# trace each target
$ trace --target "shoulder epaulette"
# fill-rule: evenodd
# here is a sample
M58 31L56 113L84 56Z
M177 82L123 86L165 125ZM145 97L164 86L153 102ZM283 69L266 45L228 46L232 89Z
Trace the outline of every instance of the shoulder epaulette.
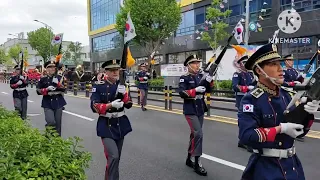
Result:
M95 84L98 85L105 84L105 82L103 81L96 81Z
M256 88L250 93L253 97L258 98L262 95L263 95L264 91L260 88Z

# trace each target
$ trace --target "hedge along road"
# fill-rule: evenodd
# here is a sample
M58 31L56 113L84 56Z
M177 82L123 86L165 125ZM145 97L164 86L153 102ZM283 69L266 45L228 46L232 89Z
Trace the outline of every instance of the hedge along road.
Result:
M133 108L127 111L133 127L133 132L129 134L125 140L122 159L120 167L121 175L121 179L184 179L189 180L199 178L192 170L184 165L189 134L189 128L182 115L175 111L176 114L167 112L154 106L150 106L149 111L143 112L138 108ZM211 179L228 180L239 179L243 169L247 162L250 153L236 147L237 143L237 135L238 131L237 126L230 123L222 123L215 121L204 121L204 157L202 161L208 172L208 176L202 179ZM90 111L88 98L84 98L65 96L68 103L66 107L67 113L63 115L63 137L78 136L84 139L83 143L86 149L91 152L93 156L93 160L90 167L87 171L88 179L102 179L106 161L104 155L100 139L96 135L95 129L97 116ZM318 170L320 162L313 159L319 155L314 149L319 149L319 139L307 138L305 143L297 142L297 147L299 156L304 166L307 179L316 179L320 174ZM34 89L29 89L29 100L34 101L29 103L29 114L41 114L30 117L32 124L36 127L43 129L44 125L44 117L40 108L41 96L37 96ZM9 108L13 110L11 91L7 84L0 84L0 101Z

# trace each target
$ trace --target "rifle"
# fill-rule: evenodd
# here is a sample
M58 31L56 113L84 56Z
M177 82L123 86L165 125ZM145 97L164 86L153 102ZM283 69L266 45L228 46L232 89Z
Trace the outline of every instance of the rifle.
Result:
M23 51L22 49L21 52L20 52L22 56L20 67L20 76L24 75L23 74L23 67L24 61L23 60L24 56Z
M119 75L120 75L119 79L120 81L120 85L125 85L126 77L127 61L128 46L128 42L127 42L125 43L124 44L123 53L121 62L120 67L121 68L120 71Z
M286 122L290 122L304 125L306 127L308 124L308 119L309 113L304 110L304 105L308 102L312 101L313 100L320 100L320 68L317 68L315 72L312 75L309 80L305 80L302 85L294 85L293 90L297 91L297 92L292 99L286 108L284 112ZM303 73L305 75L310 72L310 69L312 65L320 53L320 50L317 50L311 58L309 62L305 67ZM307 97L307 101L303 103L301 103L295 108L291 111L290 110L290 109L295 103L301 99L301 97ZM320 39L318 42L318 46L320 49Z
M234 35L234 33L232 33L232 35L228 38L227 43L226 47L225 45L224 47L219 55L215 61L212 57L212 62L207 64L207 65L204 69L204 75L200 81L199 86L204 86L206 82L206 78L209 74L209 76L214 76L216 73L219 65L223 57L226 52L227 48L230 47L230 42L232 38Z

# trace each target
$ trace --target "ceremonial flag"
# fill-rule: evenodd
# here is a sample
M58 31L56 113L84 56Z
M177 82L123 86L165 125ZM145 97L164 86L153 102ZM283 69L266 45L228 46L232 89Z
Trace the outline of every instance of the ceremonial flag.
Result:
M243 42L243 29L244 29L242 24L241 21L242 20L240 20L235 27L234 30L235 34L234 32L234 36L238 43L239 44Z
M129 41L133 39L136 35L135 28L130 16L130 12L128 12L127 19L125 26L124 38L124 42L125 44Z
M58 33L60 34L55 35L52 40L51 44L53 45L60 44L62 43L63 35L63 33Z

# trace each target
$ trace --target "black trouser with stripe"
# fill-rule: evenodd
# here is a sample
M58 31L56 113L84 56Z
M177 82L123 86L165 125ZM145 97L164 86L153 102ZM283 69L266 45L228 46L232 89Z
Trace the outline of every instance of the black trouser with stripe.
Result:
M188 151L193 157L202 155L203 136L202 126L203 126L204 115L200 116L192 115L185 115L187 121L189 125L191 131L190 135L190 139L189 144Z

